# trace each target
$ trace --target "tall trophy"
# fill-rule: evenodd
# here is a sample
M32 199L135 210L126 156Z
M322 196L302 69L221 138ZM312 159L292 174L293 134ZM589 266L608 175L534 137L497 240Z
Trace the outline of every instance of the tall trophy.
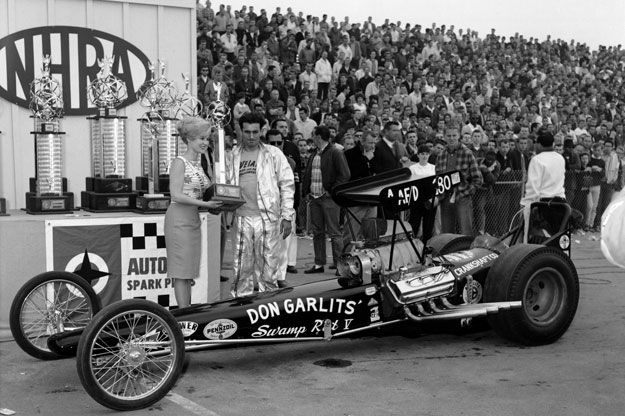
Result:
M206 108L206 117L213 125L217 131L217 148L215 154L215 182L206 191L203 199L206 201L210 200L224 202L220 209L222 210L231 211L236 209L245 202L242 196L240 187L236 185L228 184L226 179L225 152L225 133L224 126L230 121L231 113L229 108L225 103L220 100L221 87L221 83L217 83L217 93L216 100L210 103Z
M150 66L152 74L151 80L147 81L137 93L142 106L149 109L139 120L141 125L142 176L136 178L136 188L140 194L137 198L135 211L142 213L165 212L170 203L169 190L169 167L171 160L178 155L178 137L176 129L176 119L170 116L176 105L178 93L173 83L165 78L165 64L159 60L161 74L158 79L154 80L154 65Z
M63 112L63 105L62 90L59 82L51 78L49 70L50 56L46 54L43 58L42 77L34 79L30 86L30 101L29 106L33 114L34 124L34 129L31 133L35 139L35 155L36 177L29 180L30 192L26 192L26 211L30 214L67 213L73 209L74 201L73 193L67 192L67 181L62 176L62 146L61 135L65 133L60 130L60 122Z
M97 62L101 69L96 79L91 82L87 90L89 100L97 107L96 116L88 117L90 121L92 162L91 176L86 178L86 191L81 192L81 205L84 210L95 212L128 211L134 209L136 202L136 193L132 191L132 179L125 177L125 151L126 117L118 116L116 108L128 97L125 83L113 74L111 70L114 57L109 58L105 57Z

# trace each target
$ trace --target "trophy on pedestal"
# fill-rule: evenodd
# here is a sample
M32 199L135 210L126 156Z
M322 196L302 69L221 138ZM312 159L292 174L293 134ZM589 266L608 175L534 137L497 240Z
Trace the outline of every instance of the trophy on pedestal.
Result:
M217 130L217 148L215 154L215 182L206 191L203 199L206 201L211 200L224 202L220 209L222 210L231 211L236 209L245 202L241 194L240 186L228 184L226 180L225 155L225 132L224 127L230 120L231 114L230 110L226 104L220 100L221 83L217 83L217 95L216 100L209 104L206 108L206 119L210 121Z
M31 214L62 213L72 212L74 201L73 193L67 192L67 181L62 176L62 146L61 135L65 133L60 130L60 122L63 111L62 89L58 81L51 78L49 72L50 56L46 54L43 58L42 77L34 79L30 86L30 108L33 114L34 126L35 148L35 155L36 177L29 180L30 192L26 192L26 211Z
M150 67L152 74L152 79L144 84L137 94L141 105L150 109L139 119L141 127L142 176L136 178L136 190L141 193L137 198L136 205L136 211L142 213L164 212L170 204L169 189L169 167L171 160L178 155L178 139L176 129L176 119L169 116L176 104L177 90L173 83L165 78L165 64L159 60L161 74L159 80L154 80L154 66Z
M84 210L95 212L126 211L134 210L137 194L132 191L132 178L125 178L125 149L126 117L117 116L116 107L124 101L128 96L125 83L110 72L114 56L109 59L105 57L97 62L101 68L96 79L91 82L87 90L89 100L98 107L96 116L89 117L91 129L91 141L92 163L91 176L86 178L86 191L81 192L81 205Z

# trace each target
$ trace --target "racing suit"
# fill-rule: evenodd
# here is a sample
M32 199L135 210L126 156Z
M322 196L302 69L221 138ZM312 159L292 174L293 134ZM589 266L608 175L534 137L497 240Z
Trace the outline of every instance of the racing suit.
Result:
M259 292L278 289L277 282L280 272L282 241L280 226L283 220L291 220L294 215L294 176L287 159L280 149L260 143L256 167L257 189L257 203L261 216L242 216L235 213L233 233L233 265L234 277L231 289L231 295L237 297L253 294L256 281ZM226 174L228 183L238 185L242 148L239 144L228 156L226 162Z

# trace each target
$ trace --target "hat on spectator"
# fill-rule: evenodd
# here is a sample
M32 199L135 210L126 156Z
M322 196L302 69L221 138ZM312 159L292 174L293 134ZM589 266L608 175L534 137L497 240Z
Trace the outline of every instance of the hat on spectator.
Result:
M625 268L625 250L622 249L625 247L625 191L621 191L615 198L605 211L602 218L601 227L601 248L606 259L615 265L620 267Z
M545 129L541 129L538 134L537 141L538 143L544 147L552 147L554 143L554 135L549 131Z

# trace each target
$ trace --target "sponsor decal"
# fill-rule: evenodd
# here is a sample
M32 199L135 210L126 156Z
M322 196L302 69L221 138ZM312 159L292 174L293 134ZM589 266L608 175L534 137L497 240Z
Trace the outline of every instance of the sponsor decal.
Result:
M227 319L218 319L207 324L203 331L204 336L208 339L215 340L219 340L226 339L232 336L237 330L238 326L234 321Z
M30 82L41 75L43 55L51 55L50 76L58 80L62 86L65 115L88 115L93 114L95 106L88 101L87 86L96 79L99 71L98 58L113 57L111 72L125 82L129 98L121 104L119 108L127 106L137 101L136 92L143 83L150 79L149 58L138 48L124 39L108 33L87 28L68 26L44 26L19 31L0 39L0 80L0 96L7 100L24 108L29 109L30 91Z
M258 330L252 333L251 336L256 338L263 337L267 337L288 336L296 338L300 335L306 332L306 326L292 327L280 327L272 328L268 325L261 325Z
M198 327L198 324L194 322L188 321L179 321L179 325L185 338L188 337L194 333L195 333Z
M368 296L373 296L376 292L377 294L377 289L374 287L367 287L365 291L365 294Z
M280 316L283 312L287 315L298 313L316 312L352 315L355 311L356 302L352 300L348 300L339 298L319 298L308 297L304 298L286 299L281 303L276 302L271 302L259 305L246 311L252 325L261 320L266 320L273 317Z
M482 266L492 261L498 257L498 254L494 253L491 253L472 261L468 263L453 270L454 274L459 275L465 273Z
M379 312L379 308L380 307L376 306L370 309L370 319L372 323L380 320Z
M463 289L462 296L464 302L466 303L473 304L477 303L481 300L483 291L482 286L478 281L471 279L466 281L467 282Z

